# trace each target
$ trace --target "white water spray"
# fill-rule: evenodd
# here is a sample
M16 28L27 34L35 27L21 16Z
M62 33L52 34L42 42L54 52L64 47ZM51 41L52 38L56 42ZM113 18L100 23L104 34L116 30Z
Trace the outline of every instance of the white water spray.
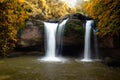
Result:
M60 26L58 27L56 39L57 39L57 54L62 54L62 48L63 42L62 44L64 30L66 22L69 20L67 18L66 20L62 20L64 21L58 25Z
M58 23L52 23L44 22L45 30L45 54L46 54L44 58L43 58L40 60L47 61L60 61L60 59L56 57L55 52L56 52L55 47L56 49L56 39L55 39L57 27L58 27Z
M92 61L91 56L91 52L90 48L91 44L90 45L91 39L90 41L91 36L90 38L91 34L91 30L93 22L93 20L87 20L85 28L85 40L84 53L84 58L80 61L88 62Z
M58 27L58 23L52 23L44 22L45 30L45 35L46 33L45 37L45 41L46 39L45 44L45 54L46 54L44 58L43 58L39 60L45 61L54 62L58 62L63 61L63 59L58 57L56 57L56 36L59 36L58 39L59 37L58 42L58 43L62 43L61 42L60 38L61 40L61 35L63 31L61 31L65 29L63 29L65 25L65 23L66 23L68 19L64 20L63 21ZM57 31L58 28L58 33Z

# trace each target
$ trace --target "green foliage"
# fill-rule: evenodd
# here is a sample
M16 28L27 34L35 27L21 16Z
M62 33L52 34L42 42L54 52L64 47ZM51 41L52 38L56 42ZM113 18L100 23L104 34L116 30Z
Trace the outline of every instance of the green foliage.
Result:
M20 27L24 25L24 22L27 17L28 17L26 12L25 9L24 3L23 5L20 1L19 3L19 0L2 0L0 3L0 55L6 55L6 53L10 51L15 46L16 38L16 34Z
M119 16L120 11L120 7L119 5L120 1L118 0L113 0L115 1L111 0L92 0L92 1L85 4L85 8L87 13L94 19L98 21L97 27L99 30L98 35L100 35L102 37L107 35L110 36L119 35L120 33L120 22L119 18L120 20L120 14Z
M76 33L76 36L78 33L78 37L80 35L83 35L83 26L82 28L83 24L80 20L71 20L66 24L65 35L65 36L70 33L73 32L71 33Z

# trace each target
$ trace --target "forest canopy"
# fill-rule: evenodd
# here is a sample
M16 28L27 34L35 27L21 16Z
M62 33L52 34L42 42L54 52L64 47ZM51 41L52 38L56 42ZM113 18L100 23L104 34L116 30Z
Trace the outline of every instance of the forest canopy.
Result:
M25 0L22 2L26 3L28 10L30 15L34 17L36 16L40 19L42 20L57 19L61 18L66 15L73 13L77 12L76 11L76 9L75 8L71 8L66 4L62 2L59 0L29 0L25 1Z
M28 14L26 13L26 9L24 4L20 2L18 1L20 0L1 0L0 3L0 55L3 54L1 55L6 55L6 53L15 47L16 37L17 32L20 28L24 26L25 21L28 17Z
M90 16L97 21L97 27L99 30L98 34L102 37L105 36L109 36L113 37L111 36L116 36L117 34L117 37L120 33L120 22L119 18L120 20L120 14L119 16L120 12L120 8L119 3L120 5L120 0L91 0L91 1L86 3L84 6L85 10L89 16Z

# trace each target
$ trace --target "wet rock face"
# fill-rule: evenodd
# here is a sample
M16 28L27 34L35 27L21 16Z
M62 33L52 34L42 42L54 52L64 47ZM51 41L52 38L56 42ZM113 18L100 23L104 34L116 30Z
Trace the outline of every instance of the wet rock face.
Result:
M83 22L81 20L77 19L69 19L67 23L66 24L64 31L62 40L63 44L62 46L63 48L62 54L63 53L62 55L75 56L79 55L77 54L80 53L80 49L82 52L82 48L80 48L84 46L84 33Z
M99 47L102 48L120 48L120 41L119 37L112 37L106 36L102 38L99 37L98 39Z
M83 15L79 13L75 13L77 14L73 14L72 19L78 19L83 21L88 20L89 20L93 19L88 16Z
M104 63L109 66L118 67L119 66L120 68L120 48L104 48L100 49L100 54L102 54L103 59L103 63Z
M32 48L31 48L29 48L35 50L34 49L35 47L39 47L43 46L43 42L44 44L43 39L43 27L42 29L38 26L34 26L33 23L29 22L26 26L25 29L22 30L19 34L19 35L16 46L18 48L26 48L30 49L28 48L30 47L34 47Z
M37 26L32 26L30 27L29 27L25 29L21 32L21 34L18 44L25 47L30 46L37 45L38 43L39 42L40 42L42 38L42 33L41 35L40 31Z
M103 37L105 38L100 38L99 41L99 47L104 48L114 48L113 39L112 37Z
M40 34L40 31L37 26L33 26L31 27L30 27L26 29L21 33L21 37L20 38L24 40L32 40L39 39L43 36Z
M120 39L117 37L112 37L106 36L102 38L99 38L98 41L100 50L99 51L101 52L98 52L102 55L103 61L103 63L108 64L106 65L115 67L119 66L120 68L120 41L119 43Z

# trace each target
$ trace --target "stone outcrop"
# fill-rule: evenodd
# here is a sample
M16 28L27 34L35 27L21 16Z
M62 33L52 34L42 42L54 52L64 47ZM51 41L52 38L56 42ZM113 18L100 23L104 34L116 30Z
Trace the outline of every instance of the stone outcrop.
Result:
M43 38L44 34L43 36L43 30L41 29L44 29L38 26L34 26L32 22L28 22L30 23L26 24L26 27L20 32L18 38L17 42L16 46L17 44L17 49L25 48L36 50L34 48L43 46L44 41L43 43Z

